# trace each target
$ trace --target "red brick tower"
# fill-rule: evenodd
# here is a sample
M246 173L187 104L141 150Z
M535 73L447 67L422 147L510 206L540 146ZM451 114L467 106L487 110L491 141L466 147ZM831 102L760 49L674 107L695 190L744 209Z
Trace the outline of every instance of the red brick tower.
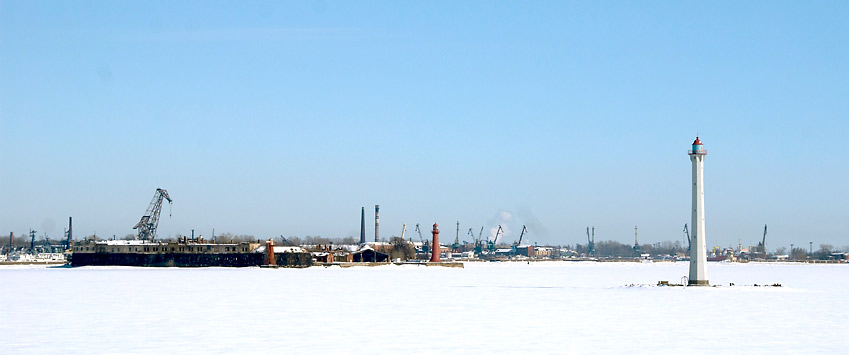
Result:
M432 245L431 250L432 248L432 254L430 262L440 262L440 252L439 239L439 235L438 224L434 223L432 232L433 236Z

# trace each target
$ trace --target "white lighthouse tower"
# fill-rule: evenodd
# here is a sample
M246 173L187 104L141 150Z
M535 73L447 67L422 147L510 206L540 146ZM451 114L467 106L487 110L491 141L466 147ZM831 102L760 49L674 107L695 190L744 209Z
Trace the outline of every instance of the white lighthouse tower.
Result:
M692 145L692 149L688 152L692 165L692 213L691 226L693 233L691 237L690 265L688 281L688 284L692 286L709 286L706 268L707 264L705 230L704 199L704 161L707 151L703 147L698 135Z

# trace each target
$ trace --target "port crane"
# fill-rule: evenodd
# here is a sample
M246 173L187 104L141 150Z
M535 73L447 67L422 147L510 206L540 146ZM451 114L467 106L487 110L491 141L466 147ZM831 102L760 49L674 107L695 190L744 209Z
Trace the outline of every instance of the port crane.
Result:
M527 226L523 225L523 228L520 234L520 237L518 241L513 243L511 253L514 255L518 254L518 246L520 246L523 238L523 236L527 231L526 227Z
M470 237L471 236L472 243L475 247L477 246L477 242L474 235L472 227L471 229L470 227L467 233ZM468 249L466 246L466 245L471 244L468 241L464 240L463 242L464 248Z
M688 243L688 255L691 249L691 240L688 229L688 225L685 223L683 231L685 235L685 237Z
M594 227L592 227L592 239L590 239L590 228L588 225L587 229L588 247L587 255L594 257L596 256L596 254L594 242Z
M138 229L137 239L146 240L155 240L156 236L156 230L158 226L159 218L162 206L163 200L168 200L169 205L173 202L166 189L157 188L153 198L148 208L137 224L132 229Z
M429 252L429 248L427 244L424 240L422 236L420 228L420 224L417 223L415 229L419 236L422 244L422 251L423 253L427 253Z
M501 225L498 225L498 227L497 231L493 240L491 241L488 240L487 243L488 244L487 249L491 252L495 250L495 245L499 236L499 234L503 233L503 229Z
M479 235L476 237L473 232L473 228L469 228L468 234L471 236L474 243L474 249L476 254L481 254L482 252L482 247L481 236L484 228L482 225Z

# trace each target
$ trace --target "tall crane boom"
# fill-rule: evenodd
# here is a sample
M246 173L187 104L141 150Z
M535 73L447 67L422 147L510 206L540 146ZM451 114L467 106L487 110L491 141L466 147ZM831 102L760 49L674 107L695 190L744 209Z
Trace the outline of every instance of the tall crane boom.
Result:
M526 227L527 226L523 225L523 228L520 234L520 237L518 241L513 243L511 250L511 255L518 255L518 248L521 244L523 237L523 236L527 231Z
M588 237L587 254L590 256L595 257L596 253L594 243L594 225L592 228L592 238L591 240L590 233L590 228L588 225L587 230L587 239Z
M522 239L523 239L523 235L527 232L526 226L524 225L523 224L523 228L520 234L520 237L518 241L515 245L517 246L521 245Z
M474 246L475 253L481 254L482 250L482 246L479 238L477 239L476 239L472 228L469 228L468 234L471 236Z
M420 240L422 244L422 251L425 253L429 252L429 247L425 241L424 240L422 236L419 223L417 223L415 229L419 236Z
M498 228L494 238L492 242L493 245L498 242L497 241L499 236L499 234L501 234L503 230L501 225L498 225Z
M501 234L503 230L501 225L498 225L498 228L495 235L494 239L492 240L487 239L486 242L487 249L491 252L494 252L495 248L495 245L497 242L499 234Z
M132 229L138 229L137 238L143 240L154 240L156 237L156 230L158 226L159 218L162 206L163 200L167 200L171 204L172 200L166 190L158 187L148 208L137 224Z

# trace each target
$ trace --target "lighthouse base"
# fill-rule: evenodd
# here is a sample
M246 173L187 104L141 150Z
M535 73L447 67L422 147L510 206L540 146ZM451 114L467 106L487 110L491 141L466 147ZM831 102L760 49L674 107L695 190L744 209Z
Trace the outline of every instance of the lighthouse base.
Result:
M709 281L707 280L688 280L688 286L710 286Z

